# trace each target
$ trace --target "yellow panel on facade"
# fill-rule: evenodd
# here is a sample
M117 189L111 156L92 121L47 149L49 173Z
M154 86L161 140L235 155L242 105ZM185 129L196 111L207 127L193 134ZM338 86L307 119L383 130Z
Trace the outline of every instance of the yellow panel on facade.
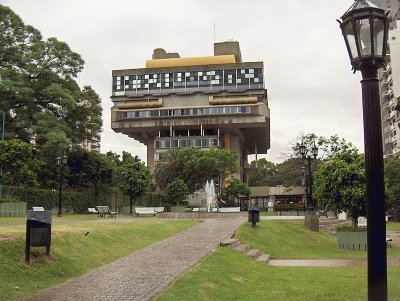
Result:
M145 108L154 108L161 107L163 102L162 103L162 98L161 98L156 101L142 101L127 103L122 104L118 104L117 107L119 109L126 109Z
M220 98L214 99L214 96L210 96L209 99L209 104L212 105L231 104L240 104L257 103L257 97L243 97L231 98L233 97Z
M151 60L146 60L146 68L160 68L169 67L192 66L206 65L223 64L229 64L236 63L235 55L223 55L219 56L210 56L202 57L180 58L161 59Z

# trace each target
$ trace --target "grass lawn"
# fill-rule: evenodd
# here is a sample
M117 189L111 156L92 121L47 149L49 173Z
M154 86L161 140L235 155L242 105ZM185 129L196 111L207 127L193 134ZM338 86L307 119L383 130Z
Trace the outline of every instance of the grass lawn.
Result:
M52 217L53 222L56 221L72 221L93 220L99 220L98 216L97 215L85 214L65 214L61 217L58 217L57 214L53 214ZM0 226L3 225L17 224L26 223L26 217L1 217L0 220ZM121 216L119 214L117 218Z
M351 251L338 249L335 238L324 232L313 232L307 229L304 225L304 221L261 220L254 229L248 222L237 231L235 237L239 239L242 244L246 244L255 249L259 249L266 254L270 254L272 258L287 259L324 259L357 258L366 258L368 252L362 251ZM400 257L400 247L394 246L388 249L388 257Z
M63 282L70 278L78 276L87 272L92 269L113 261L152 244L196 224L194 221L153 220L135 220L123 222L97 223L83 223L79 222L66 224L52 225L52 237L51 258L44 256L45 247L32 247L31 262L29 266L24 263L25 237L7 238L0 238L0 300L13 300L36 293L44 289ZM13 233L25 232L25 226L0 227L3 232L7 229ZM83 234L89 232L87 236Z
M191 271L180 278L169 288L154 300L159 301L170 301L189 300L193 301L216 300L227 300L231 301L238 300L254 301L261 300L286 301L348 301L365 301L367 297L367 267L335 268L274 267L259 263L238 252L225 248L219 248ZM400 288L398 281L400 274L400 268L388 268L388 281L389 301L400 301Z
M390 221L392 222L387 222L386 227L387 230L390 231L400 231L400 223L398 222L394 222Z
M278 216L278 213L276 212L260 212L260 216Z

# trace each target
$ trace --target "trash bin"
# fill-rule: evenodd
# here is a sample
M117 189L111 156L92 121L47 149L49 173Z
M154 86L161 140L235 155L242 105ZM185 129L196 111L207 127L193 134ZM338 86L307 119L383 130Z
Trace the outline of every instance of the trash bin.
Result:
M30 260L30 246L46 246L46 253L47 257L50 253L51 237L51 225L52 221L51 210L40 211L28 210L27 213L26 238L25 261L28 264Z
M257 222L261 221L260 220L260 216L259 211L260 213L260 208L257 206L249 206L248 211L248 222L250 222L252 223L252 227L255 227Z

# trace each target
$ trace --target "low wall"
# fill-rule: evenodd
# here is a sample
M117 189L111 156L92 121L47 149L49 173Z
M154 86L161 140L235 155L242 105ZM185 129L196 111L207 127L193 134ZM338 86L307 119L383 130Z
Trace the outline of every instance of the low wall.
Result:
M19 203L0 203L0 217L25 217L27 212L27 204L23 202Z
M159 214L158 213L157 217L161 218L165 218L186 219L197 219L216 218L229 218L241 216L242 217L247 217L248 212L227 213L217 212L163 212Z
M339 249L358 251L366 251L367 249L367 232L342 232L338 231L337 233L336 231L336 237Z

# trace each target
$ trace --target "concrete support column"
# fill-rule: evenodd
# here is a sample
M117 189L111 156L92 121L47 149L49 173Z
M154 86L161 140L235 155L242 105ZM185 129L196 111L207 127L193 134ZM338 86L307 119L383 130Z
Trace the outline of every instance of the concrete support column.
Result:
M146 143L147 149L147 165L152 173L154 172L155 164L155 151L154 142L154 138L149 138Z

